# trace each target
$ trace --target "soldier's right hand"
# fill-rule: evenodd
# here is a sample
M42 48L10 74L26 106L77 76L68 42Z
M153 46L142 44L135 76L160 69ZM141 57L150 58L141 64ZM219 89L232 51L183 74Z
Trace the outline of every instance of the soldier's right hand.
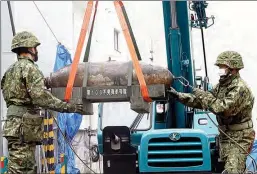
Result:
M45 77L47 78L44 78L44 82L45 86L47 89L51 88L49 84L49 77Z
M75 107L75 113L78 113L82 115L84 114L83 105L84 104L76 104Z
M174 88L170 87L171 88L167 91L170 96L174 98L178 98L179 96L179 92L177 92Z
M82 115L84 114L83 108L83 104L76 104L68 103L68 109L67 107L68 112L73 113L78 113Z

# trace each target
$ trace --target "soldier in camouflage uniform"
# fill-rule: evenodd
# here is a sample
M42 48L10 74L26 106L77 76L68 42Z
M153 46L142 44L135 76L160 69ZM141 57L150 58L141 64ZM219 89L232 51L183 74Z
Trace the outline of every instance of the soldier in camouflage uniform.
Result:
M35 149L37 144L40 144L43 138L43 118L39 112L39 108L49 109L60 112L73 113L78 113L83 114L83 106L64 102L53 96L50 92L45 89L44 76L35 63L38 59L37 52L37 48L40 44L39 40L31 33L25 31L16 34L12 41L12 51L18 55L18 60L12 65L9 68L5 73L1 81L1 87L4 99L8 108L7 113L7 118L3 130L3 135L8 141L8 149L9 153L8 164L8 173L36 173L35 158Z
M215 114L220 128L246 150L250 152L255 136L255 132L253 128L252 116L252 112L254 101L254 97L246 82L240 77L239 70L245 67L244 66L241 55L239 53L232 51L225 51L219 55L215 64L215 65L219 66L220 72L220 78L219 82L212 91L208 92L197 88L193 89L192 94L176 92L172 87L169 93L182 103L190 107L209 110ZM220 157L225 163L225 171L228 173L243 173L246 167L245 162L246 162L247 154L237 145L226 136L220 132Z

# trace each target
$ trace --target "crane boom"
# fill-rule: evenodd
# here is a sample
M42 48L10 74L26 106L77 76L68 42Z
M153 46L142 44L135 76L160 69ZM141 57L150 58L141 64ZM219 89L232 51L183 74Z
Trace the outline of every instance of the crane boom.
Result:
M194 67L193 62L191 57L190 38L190 29L188 23L188 15L189 17L188 10L187 1L162 1L163 5L164 23L165 31L166 47L168 68L174 75L174 76L178 77L182 76L188 80L190 84L194 84L194 70L193 72ZM172 127L181 128L186 128L186 122L187 116L185 113L185 106L180 103L173 103L171 107L173 108L172 115L173 120L171 122ZM174 82L173 86L177 91L184 92L190 92L190 88L184 87L180 82Z

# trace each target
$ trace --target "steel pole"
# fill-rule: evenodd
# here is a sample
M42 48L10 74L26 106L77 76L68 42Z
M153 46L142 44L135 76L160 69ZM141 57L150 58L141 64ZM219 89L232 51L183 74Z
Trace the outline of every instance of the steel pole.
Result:
M1 122L0 131L0 157L4 156L3 155L3 143L2 128L2 117L3 113L2 100L2 90L0 93L0 124ZM2 76L2 30L0 26L0 79ZM0 3L0 8L3 8L1 7L2 3L2 0ZM2 16L1 19L2 21Z

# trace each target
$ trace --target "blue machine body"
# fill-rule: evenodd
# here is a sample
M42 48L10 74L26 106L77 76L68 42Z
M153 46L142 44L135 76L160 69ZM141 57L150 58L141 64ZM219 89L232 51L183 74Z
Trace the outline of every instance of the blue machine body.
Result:
M156 111L156 107L157 103L153 101L151 114L152 124L150 129L146 131L133 131L131 134L131 144L138 149L138 156L139 172L150 173L161 172L211 172L212 168L211 160L211 156L214 150L215 138L218 134L218 130L217 129L208 118L205 112L193 110L178 102L174 101L170 101L168 104L168 109L165 115L165 121L161 122L156 121L157 114ZM189 81L190 85L195 86L195 72L194 63L192 59L190 33L191 28L190 23L188 1L175 1L177 2L162 1L165 32L167 57L168 69L177 77L182 76ZM103 106L101 103L99 109L98 140L100 153L103 153L103 140L101 126L103 116L101 111ZM172 84L176 91L190 93L192 89L184 86L180 83L176 81ZM176 17L176 21L172 21L172 12ZM209 113L210 116L216 121L215 115ZM172 138L177 138L177 141L171 141L171 136L175 136ZM201 124L199 120L204 120L206 124ZM175 27L172 27L172 22L175 22ZM171 8L173 4L175 7ZM177 11L172 11L172 9Z

